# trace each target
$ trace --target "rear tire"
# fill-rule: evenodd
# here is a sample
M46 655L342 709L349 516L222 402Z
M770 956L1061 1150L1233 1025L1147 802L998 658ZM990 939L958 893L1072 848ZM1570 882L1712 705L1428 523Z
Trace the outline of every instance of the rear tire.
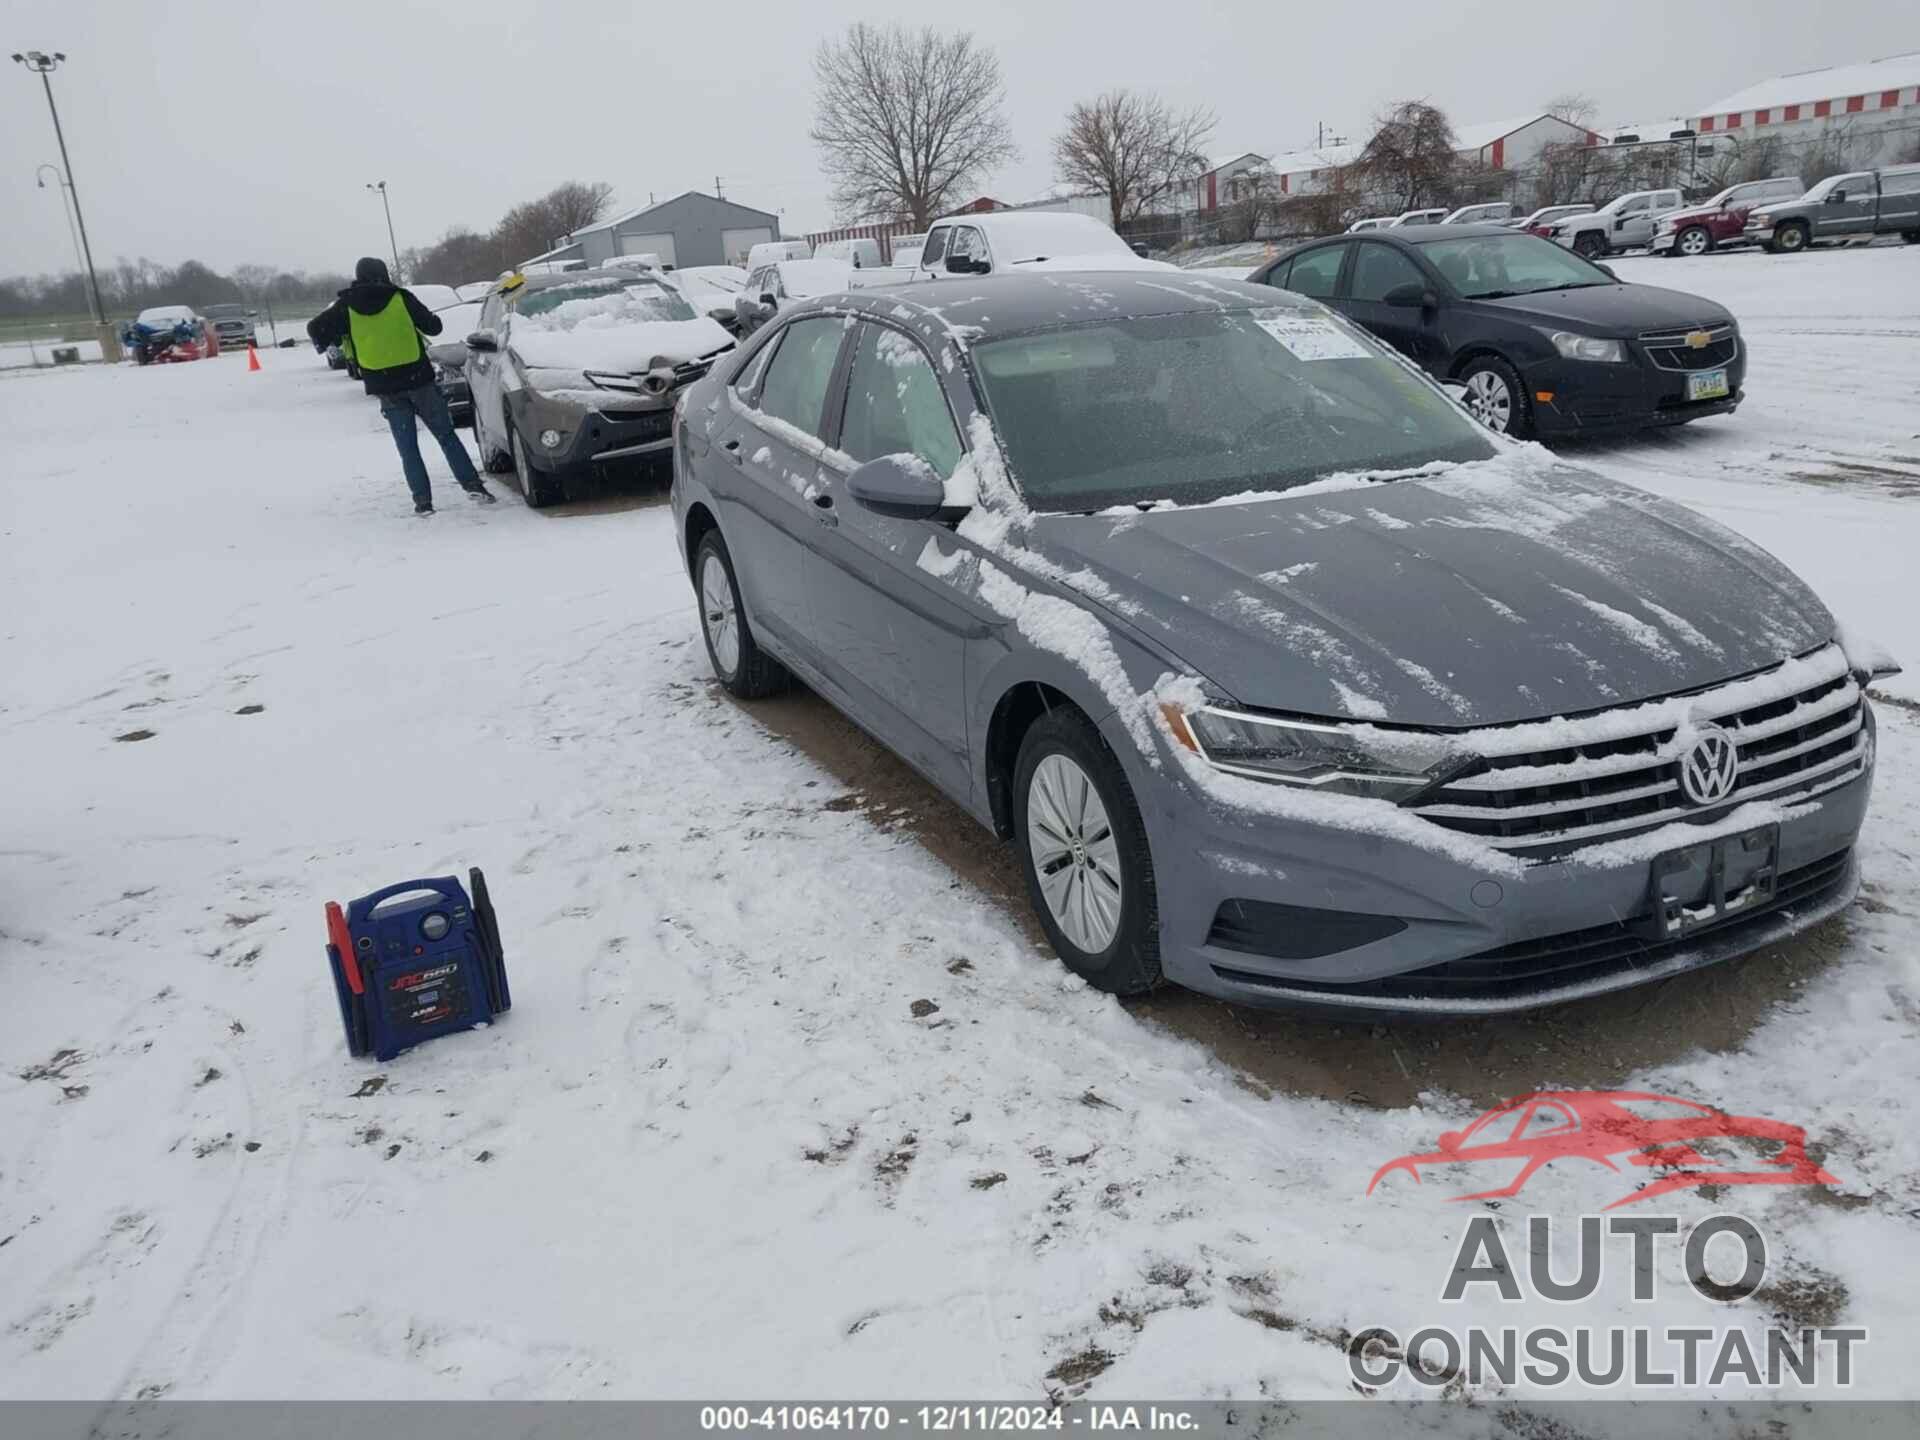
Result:
M1771 248L1777 253L1797 253L1806 249L1810 242L1810 231L1803 222L1793 222L1782 226L1776 231Z
M1092 724L1077 710L1062 706L1041 717L1025 732L1015 769L1013 793L1015 840L1032 905L1056 953L1068 967L1097 989L1120 996L1142 995L1162 984L1159 923L1154 870L1144 825L1125 773Z
M694 556L693 574L703 636L714 673L728 691L740 699L758 699L786 690L791 680L786 668L758 647L743 608L730 554L717 529L704 534Z
M509 422L508 442L517 483L529 508L542 509L564 498L564 484L560 477L543 470L531 463L517 428Z
M1456 378L1467 390L1465 402L1469 410L1492 431L1515 438L1530 438L1534 429L1532 412L1517 372L1506 361L1495 355L1480 355L1469 360Z

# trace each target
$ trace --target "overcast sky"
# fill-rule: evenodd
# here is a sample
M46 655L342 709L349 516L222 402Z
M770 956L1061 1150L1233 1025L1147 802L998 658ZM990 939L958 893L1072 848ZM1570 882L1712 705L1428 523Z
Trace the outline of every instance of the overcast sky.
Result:
M831 218L810 140L811 55L818 41L856 18L918 20L958 16L1001 56L1021 159L981 187L1008 202L1035 198L1052 184L1049 145L1067 105L1111 86L1135 86L1217 110L1216 154L1311 144L1318 124L1363 139L1372 113L1395 98L1430 98L1460 124L1515 115L1568 90L1591 94L1605 123L1681 115L1766 75L1920 50L1920 14L1912 0L1742 0L1737 4L1472 0L1206 3L1202 0L970 0L958 6L790 0L658 5L572 0L273 4L170 0L0 0L0 54L33 48L69 54L54 82L97 263L124 257L343 269L359 254L386 252L384 219L365 182L387 179L401 248L428 242L455 225L487 229L508 206L568 179L611 182L621 209L721 181L727 197L780 214L787 234L824 226ZM35 189L35 165L59 159L39 80L10 62L0 84L0 275L72 268L74 252L55 188Z

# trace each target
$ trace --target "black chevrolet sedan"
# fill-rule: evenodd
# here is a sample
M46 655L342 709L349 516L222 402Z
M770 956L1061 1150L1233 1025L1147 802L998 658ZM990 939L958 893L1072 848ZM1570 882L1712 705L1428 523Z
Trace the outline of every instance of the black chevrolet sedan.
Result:
M1464 385L1466 404L1488 427L1523 438L1677 425L1703 416L1731 413L1741 401L1745 356L1735 319L1719 304L1670 289L1622 283L1608 269L1536 236L1494 226L1434 226L1342 236L1295 246L1247 278L1311 297L1343 313L1408 356L1434 377Z

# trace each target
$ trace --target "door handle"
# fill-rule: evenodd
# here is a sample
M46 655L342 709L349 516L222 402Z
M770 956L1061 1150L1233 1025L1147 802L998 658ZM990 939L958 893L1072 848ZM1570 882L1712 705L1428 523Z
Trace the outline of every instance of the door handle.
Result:
M815 519L824 526L831 528L837 527L839 522L834 510L834 501L831 493L819 492L812 497L816 512Z
M740 454L741 442L736 438L723 443L722 448L726 453L729 459L737 465L742 463Z

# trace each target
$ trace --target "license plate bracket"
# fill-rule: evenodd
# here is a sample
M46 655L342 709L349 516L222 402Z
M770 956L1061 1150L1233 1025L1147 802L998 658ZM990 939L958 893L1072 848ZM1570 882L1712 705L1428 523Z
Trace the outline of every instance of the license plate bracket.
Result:
M1687 378L1687 397L1689 401L1723 398L1730 393L1728 374L1724 367L1690 374Z
M1650 929L1654 939L1675 939L1770 905L1777 891L1780 825L1774 823L1662 853L1650 865Z

